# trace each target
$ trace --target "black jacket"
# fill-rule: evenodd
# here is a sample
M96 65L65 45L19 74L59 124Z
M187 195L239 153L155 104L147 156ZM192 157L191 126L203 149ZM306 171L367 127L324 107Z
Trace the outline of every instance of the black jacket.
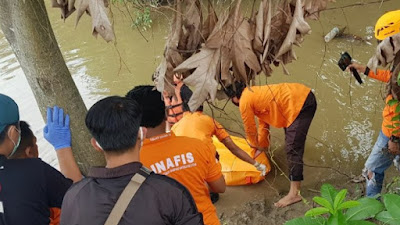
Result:
M66 178L58 171L40 159L12 159L8 160L5 156L0 155L0 225L49 225L50 208L55 207L60 208L65 193L72 184L71 180ZM1 208L4 208L4 213L1 213Z
M89 173L89 177L72 186L65 196L62 207L61 221L61 225L97 225L104 224L120 195L134 174L138 172L143 175L148 176L135 195L124 214L119 224L122 225L136 225L187 224L194 225L203 224L202 214L198 212L193 198L185 187L173 179L165 176L152 173L148 175L139 170L143 165L138 162L133 162L119 167L110 169L102 168L92 168Z

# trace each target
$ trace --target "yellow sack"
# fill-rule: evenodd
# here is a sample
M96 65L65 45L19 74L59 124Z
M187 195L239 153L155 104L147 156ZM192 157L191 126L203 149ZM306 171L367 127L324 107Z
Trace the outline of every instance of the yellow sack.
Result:
M252 165L238 158L234 155L226 148L224 144L220 142L216 137L213 137L213 142L220 157L220 161L222 168L222 172L224 176L227 185L232 186L237 185L241 185L254 184L259 182L264 179L260 172ZM255 150L250 147L247 143L245 139L235 136L231 136L234 143L242 149L252 157L254 158ZM267 171L270 171L271 167L268 159L264 151L254 159L258 162L264 164L268 168Z

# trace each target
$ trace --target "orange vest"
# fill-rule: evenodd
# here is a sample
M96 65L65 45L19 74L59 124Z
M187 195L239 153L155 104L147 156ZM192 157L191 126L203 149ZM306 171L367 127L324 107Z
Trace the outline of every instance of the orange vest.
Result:
M168 123L172 125L179 121L183 116L183 102L181 96L181 89L183 85L183 82L181 82L175 86L175 96L167 97L164 96L164 100L167 111L167 119Z
M52 207L51 209L50 207L50 221L49 225L59 225L60 223L61 209L56 207Z
M382 125L382 131L385 136L389 137L393 135L395 136L400 136L400 133L395 133L393 134L393 131L397 130L399 126L395 125L399 122L397 121L392 121L393 117L394 117L400 114L395 112L397 111L396 110L397 104L396 104L392 106L388 105L388 101L394 98L393 97L392 95L388 95L385 100L385 105L384 109L382 113L383 118ZM391 77L391 71L387 70L380 70L378 69L376 75L371 69L368 75L368 77L381 81L385 82L389 82Z

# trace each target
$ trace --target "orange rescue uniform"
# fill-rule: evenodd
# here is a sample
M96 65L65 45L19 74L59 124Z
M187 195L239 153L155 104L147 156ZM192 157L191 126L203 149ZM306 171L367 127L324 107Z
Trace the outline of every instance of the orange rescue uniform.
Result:
M262 86L254 86L243 90L239 103L239 108L244 125L246 134L249 142L252 146L257 147L265 148L269 146L269 124L277 128L288 128L298 116L311 89L304 85L296 83L281 83ZM257 130L254 116L258 117L258 132Z
M398 134L393 134L393 131L397 128L390 128L387 126L391 126L396 127L394 124L400 122L396 121L392 121L392 118L397 115L399 115L395 113L396 105L398 104L392 105L394 106L389 106L388 103L392 98L393 100L393 96L391 94L386 97L385 102L386 103L382 114L383 118L382 125L382 130L383 134L387 137L391 137L392 135L396 136L400 136L399 132ZM380 70L378 69L376 74L372 71L369 72L368 77L381 81L385 82L389 82L389 81L391 77L391 72L388 70Z
M215 208L211 201L208 188L205 183L215 181L221 178L221 165L216 161L215 156L209 146L205 144L200 140L187 137L178 137L172 132L150 138L145 140L140 155L140 160L146 167L151 168L154 172L169 176L175 179L188 188L195 201L199 211L203 214L204 222L207 225L216 225L220 224Z
M61 209L56 207L52 207L51 209L50 207L50 223L48 224L53 225L59 225L60 223Z
M211 144L215 150L213 143L212 138L215 135L221 143L225 138L230 136L226 131L221 124L209 116L204 114L201 112L185 112L182 119L174 125L171 129L177 136L185 136L194 138L199 139L207 144Z

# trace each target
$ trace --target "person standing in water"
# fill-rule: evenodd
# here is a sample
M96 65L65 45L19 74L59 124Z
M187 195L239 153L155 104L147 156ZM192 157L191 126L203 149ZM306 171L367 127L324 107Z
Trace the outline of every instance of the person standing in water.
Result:
M368 77L387 83L391 86L385 100L385 107L382 114L383 118L381 130L374 146L365 164L365 168L363 170L363 175L366 180L366 197L373 197L381 193L384 177L384 173L390 166L395 155L397 155L397 159L400 153L399 149L400 133L395 133L394 131L400 128L394 126L397 121L392 121L392 118L399 114L396 111L396 105L389 105L388 102L393 99L400 100L394 96L400 96L400 94L393 91L399 88L393 88L393 85L398 87L397 82L397 77L392 78L392 74L396 76L399 71L395 72L395 66L390 70L377 70L375 73L366 66L356 63L352 63L347 69L354 68L360 73L364 73ZM385 14L379 18L375 26L375 36L379 43L386 38L390 38L394 35L400 33L400 10L396 10Z

